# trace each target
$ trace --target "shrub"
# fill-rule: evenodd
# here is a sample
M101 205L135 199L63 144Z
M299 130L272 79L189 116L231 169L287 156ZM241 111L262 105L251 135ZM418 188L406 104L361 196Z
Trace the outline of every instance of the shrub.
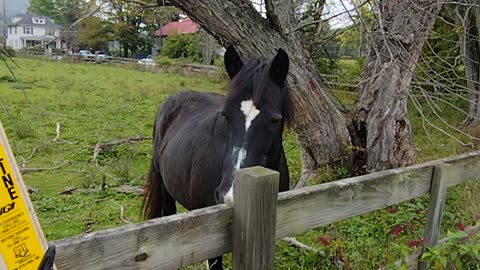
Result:
M166 40L164 45L162 49L162 55L171 58L187 58L196 62L200 62L202 58L202 48L200 42L199 43L200 38L198 34L191 34L181 35L176 33L169 36Z
M175 61L170 58L169 58L166 56L161 56L157 58L156 58L155 62L159 65L161 66L168 67L173 66L175 63Z
M63 49L57 48L52 48L52 53L55 54L65 54L65 51Z
M469 235L466 231L461 230L454 233L449 231L447 234L447 242L442 245L437 245L431 248L422 256L421 260L430 263L434 269L479 269L480 265L480 238L478 234Z

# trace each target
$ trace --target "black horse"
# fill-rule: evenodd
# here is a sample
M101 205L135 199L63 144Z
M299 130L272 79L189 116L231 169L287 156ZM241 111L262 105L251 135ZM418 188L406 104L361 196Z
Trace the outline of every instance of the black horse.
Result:
M224 59L226 70L230 78L229 88L227 96L217 94L192 91L180 92L168 98L161 108L156 118L154 127L153 154L149 175L145 188L145 198L143 208L145 218L150 219L175 214L177 210L175 204L176 200L187 209L191 210L223 203L233 205L234 172L241 168L260 165L280 172L280 191L289 190L289 174L282 142L282 136L285 123L292 119L292 102L285 82L289 67L289 56L280 48L272 61L256 58L243 62L233 47L229 47L226 51ZM222 256L209 260L210 269L222 269Z

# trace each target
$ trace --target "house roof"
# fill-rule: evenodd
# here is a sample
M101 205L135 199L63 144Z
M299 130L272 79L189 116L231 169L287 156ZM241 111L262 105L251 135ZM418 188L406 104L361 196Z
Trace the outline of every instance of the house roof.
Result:
M38 26L52 28L57 28L57 29L61 28L61 26L57 24L54 23L53 19L50 18L46 16L34 14L35 13L31 13L29 14L18 14L13 17L14 18L19 18L21 19L13 23L13 22L7 25L10 26ZM33 18L45 19L45 24L37 24L33 23Z
M188 18L181 21L168 23L159 29L155 31L155 36L159 36L164 37L172 34L176 32L180 34L187 34L196 33L199 31L200 27L199 25L189 18Z

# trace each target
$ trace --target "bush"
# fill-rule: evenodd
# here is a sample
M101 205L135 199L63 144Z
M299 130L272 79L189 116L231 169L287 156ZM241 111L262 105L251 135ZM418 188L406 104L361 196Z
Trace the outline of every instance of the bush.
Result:
M175 64L175 60L172 59L167 57L168 56L161 56L157 58L156 59L155 61L158 65L162 66L167 67L173 66Z
M63 49L57 48L52 48L52 53L55 54L65 54L65 51Z
M196 62L200 62L202 58L202 48L199 42L200 38L198 34L189 34L181 35L177 33L169 36L166 40L161 52L162 56L167 56L167 57L176 59L179 58L187 58L191 60Z
M454 233L449 231L446 244L441 245L437 245L428 250L422 257L421 260L430 263L434 269L479 269L480 265L480 236L476 234L470 235L464 231L461 230Z

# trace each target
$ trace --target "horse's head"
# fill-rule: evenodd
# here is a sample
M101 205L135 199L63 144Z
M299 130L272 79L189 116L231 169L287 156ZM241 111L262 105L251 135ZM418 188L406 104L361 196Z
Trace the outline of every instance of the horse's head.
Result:
M291 117L291 102L286 82L289 66L289 58L286 52L280 48L271 62L260 59L253 59L243 62L233 47L229 47L225 54L225 66L230 79L229 92L221 116L226 123L227 129L226 155L224 160L222 181L215 191L215 199L217 203L225 203L233 206L234 173L238 169L257 165L277 169L280 161L282 148L282 135L285 121L289 121Z

